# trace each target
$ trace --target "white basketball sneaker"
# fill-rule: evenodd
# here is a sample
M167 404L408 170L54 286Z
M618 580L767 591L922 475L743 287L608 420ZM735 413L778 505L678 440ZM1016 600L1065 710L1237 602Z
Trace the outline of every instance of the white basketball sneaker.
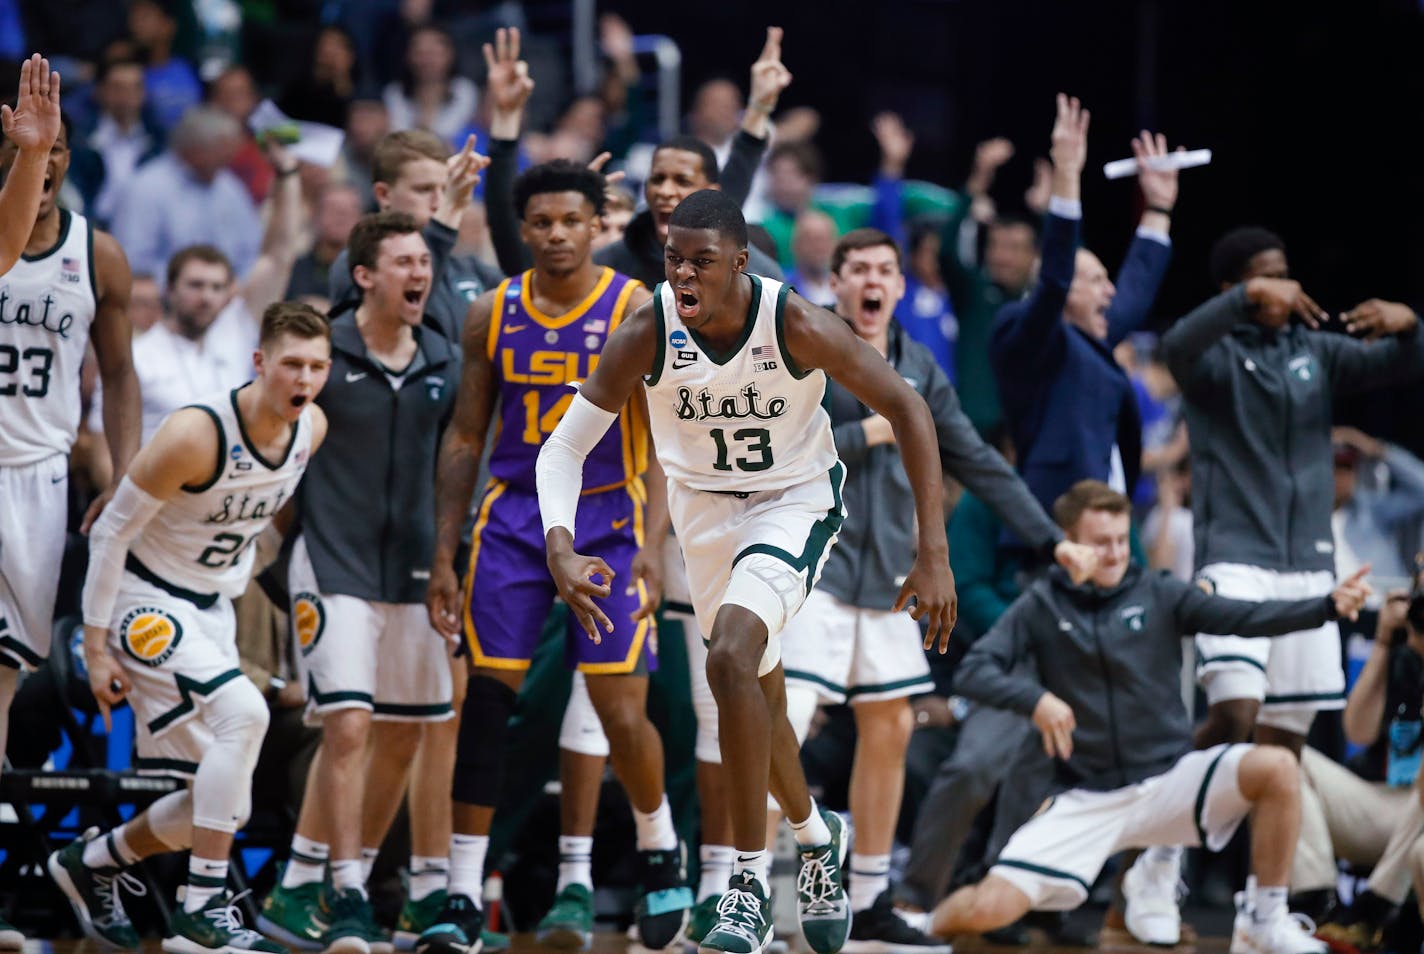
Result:
M1327 944L1313 936L1315 925L1304 915L1291 913L1283 906L1276 915L1265 920L1258 920L1255 912L1254 881L1248 878L1247 890L1235 894L1236 912L1229 954L1325 954L1329 949Z
M1152 860L1153 852L1149 850L1142 853L1124 876L1122 888L1126 903L1124 915L1126 928L1135 939L1143 944L1172 947L1179 943L1181 934L1181 919L1179 906L1180 878L1180 851L1176 852L1170 861Z

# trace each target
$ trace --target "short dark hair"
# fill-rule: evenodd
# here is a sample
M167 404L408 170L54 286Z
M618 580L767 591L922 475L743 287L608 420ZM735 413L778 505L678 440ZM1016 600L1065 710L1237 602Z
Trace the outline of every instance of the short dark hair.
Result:
M407 213L392 211L384 211L363 216L354 227L348 240L348 250L349 266L353 274L356 267L374 268L378 258L381 242L390 237L414 233L418 234L421 230L415 219Z
M309 304L295 301L280 301L271 304L264 310L260 326L259 347L264 348L284 334L303 339L323 338L330 341L330 327L325 317Z
M574 192L580 193L592 204L596 215L602 215L605 209L605 180L602 174L578 162L567 159L555 159L531 167L517 178L513 187L514 206L520 218L524 217L529 202L534 196L553 193Z
M698 155L701 160L704 175L710 185L718 183L720 173L716 154L708 144L692 135L681 134L659 143L654 150L654 157L659 151L670 150L689 152Z
M830 268L831 274L838 274L848 254L857 250L880 247L888 247L894 251L897 268L903 268L901 251L894 239L884 231L874 228L865 227L852 230L839 239L832 254Z
M110 55L106 55L98 62L93 82L97 85L103 83L114 70L124 67L133 67L142 71L146 69L146 62L134 52L121 50Z
M739 249L746 249L748 242L748 232L746 220L738 204L720 190L704 189L687 196L674 210L669 222L670 227L713 230L723 237L732 239Z
M772 148L767 157L767 166L784 159L792 161L802 173L813 180L820 181L823 175L823 161L819 150L810 142L798 140L779 144Z
M1242 280L1253 257L1263 251L1278 250L1285 253L1285 243L1277 234L1260 226L1246 226L1234 229L1224 235L1213 245L1209 254L1209 270L1214 287L1238 283Z
M172 288L185 267L191 262L195 261L225 267L230 280L235 274L230 260L221 250L211 244L196 244L179 249L168 260L166 272L166 286Z
M1086 479L1075 483L1054 502L1053 517L1060 527L1066 530L1071 529L1087 511L1103 511L1114 514L1131 514L1131 500L1123 494L1114 490L1102 481Z
M397 181L406 163L421 159L430 159L445 163L451 154L449 146L437 136L424 130L413 129L389 133L380 140L375 147L372 159L372 182L390 185Z
M1039 224L1034 220L1011 213L1005 213L999 215L990 222L988 228L990 230L997 229L1026 228L1031 234L1034 247L1037 248L1039 243Z

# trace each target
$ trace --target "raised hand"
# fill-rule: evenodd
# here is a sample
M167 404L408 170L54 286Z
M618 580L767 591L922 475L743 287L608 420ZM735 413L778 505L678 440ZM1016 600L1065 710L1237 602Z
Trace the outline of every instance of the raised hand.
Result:
M1093 547L1064 540L1058 543L1054 550L1054 560L1067 571L1075 585L1081 584L1090 578L1097 568L1098 562L1097 551Z
M1027 208L1038 216L1044 214L1048 207L1050 197L1053 193L1054 167L1049 160L1037 157L1034 161L1034 169L1032 182L1025 192L1024 201Z
M22 63L15 107L0 105L0 117L5 137L16 145L21 152L47 154L57 139L61 127L60 106L61 79L59 73L51 71L49 61L37 53Z
M1246 285L1246 299L1257 307L1256 320L1265 327L1280 328L1287 324L1292 313L1299 315L1310 328L1316 328L1329 317L1324 310L1305 293L1299 283L1292 280L1257 277L1249 280Z
M1369 584L1364 579L1372 567L1366 564L1349 577L1337 585L1331 594L1337 615L1341 618L1345 618L1354 621L1358 619L1359 612L1373 591Z
M924 649L929 650L938 643L938 651L942 655L948 651L950 637L957 618L957 596L953 574L946 557L928 560L922 552L916 559L900 590L891 611L898 612L914 600L915 604L910 611L911 617L917 621L926 617L928 625L924 639Z
M768 115L775 110L780 95L791 83L792 75L781 60L781 45L783 30L779 27L768 27L764 46L757 60L752 64L750 86L749 109Z
M483 53L487 68L486 95L490 100L493 113L492 119L517 117L521 115L535 86L534 80L530 77L527 63L520 59L520 31L516 28L500 28L496 33L494 44L483 44Z
M1174 169L1161 170L1152 168L1150 160L1166 156L1168 152L1166 137L1159 133L1155 135L1144 130L1132 142L1132 149L1138 163L1138 182L1146 204L1149 208L1171 210L1176 202L1178 191L1178 171Z
M1032 714L1032 721L1042 734L1045 753L1051 758L1057 757L1065 760L1071 757L1073 747L1072 734L1076 726L1076 719L1070 706L1051 693L1045 691L1038 701Z
M991 175L1011 159L1015 153L1015 148L1009 139L1002 137L996 137L979 143L976 147L973 167L975 171L982 171Z
M1050 154L1055 171L1071 175L1076 179L1080 174L1086 162L1087 150L1087 136L1090 119L1089 111L1083 108L1078 98L1059 93L1057 97L1057 114L1051 134Z
M1370 340L1407 332L1418 325L1418 317L1408 305L1371 298L1340 316L1349 332Z
M600 153L588 162L587 166L590 170L602 173L605 166L612 158L611 152L605 151ZM611 186L625 179L627 174L621 170L604 173L605 186Z
M882 172L893 178L902 177L914 144L914 134L904 123L899 115L890 111L884 111L877 114L872 120L871 127L880 149Z

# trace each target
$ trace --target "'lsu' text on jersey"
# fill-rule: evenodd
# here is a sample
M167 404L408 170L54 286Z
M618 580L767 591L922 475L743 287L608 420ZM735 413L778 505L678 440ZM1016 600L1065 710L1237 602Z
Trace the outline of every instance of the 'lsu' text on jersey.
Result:
M51 456L68 454L77 434L80 417L80 372L96 307L92 227L83 216L60 209L61 222L58 242L49 251L33 256L25 255L0 280L0 420L0 465L19 466L35 463Z
M255 551L253 544L280 508L293 496L311 456L311 407L304 408L293 428L286 454L280 461L268 461L252 446L244 430L237 408L238 388L193 406L208 413L218 431L219 451L212 479L200 486L184 487L182 494L168 500L129 548L128 570L166 589L182 588L203 597L218 594L232 598L241 595L248 583Z
M535 466L542 443L556 427L573 400L576 386L591 374L608 337L623 320L629 297L641 283L606 267L594 289L582 303L558 318L544 315L533 304L531 294L532 270L505 280L497 290L488 337L488 354L500 385L499 431L489 462L490 473L496 479L531 491L535 490ZM647 468L647 430L638 401L630 401L587 459L584 471L585 494L629 484Z
M751 492L786 488L825 474L838 461L828 415L822 406L826 379L822 370L800 370L792 360L782 334L788 285L751 274L752 296L742 336L725 354L708 345L696 332L684 327L677 315L673 289L665 281L655 288L653 299L658 326L658 349L651 375L644 378L657 457L668 475L689 489Z

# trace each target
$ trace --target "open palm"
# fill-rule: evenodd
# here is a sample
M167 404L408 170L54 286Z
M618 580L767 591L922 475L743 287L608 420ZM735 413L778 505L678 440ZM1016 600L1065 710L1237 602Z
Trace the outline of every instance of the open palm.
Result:
M22 64L16 106L0 106L0 114L5 136L22 151L48 151L56 140L60 129L60 75L56 72L51 72L48 60L36 54Z

